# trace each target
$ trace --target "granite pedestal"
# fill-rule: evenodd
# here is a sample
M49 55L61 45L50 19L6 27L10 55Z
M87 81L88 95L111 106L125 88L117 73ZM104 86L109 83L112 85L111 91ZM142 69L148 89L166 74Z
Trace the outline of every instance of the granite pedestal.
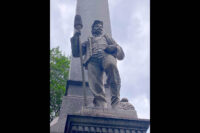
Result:
M122 118L104 117L97 116L79 115L68 115L67 122L66 120L65 132L63 133L146 133L147 130L149 126L149 120L143 119L126 119Z

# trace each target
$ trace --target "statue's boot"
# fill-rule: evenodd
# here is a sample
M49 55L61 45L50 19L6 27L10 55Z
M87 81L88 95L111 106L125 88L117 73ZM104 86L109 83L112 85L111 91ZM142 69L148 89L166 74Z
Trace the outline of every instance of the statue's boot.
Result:
M111 83L110 87L112 88L110 88L111 92L111 104L112 108L118 108L120 105L120 96L119 92L120 88L120 84L115 83Z
M101 108L107 108L107 104L106 100L100 97L95 97L93 101L94 105L94 107Z
M116 109L120 107L120 99L117 97L112 96L111 101L111 105L113 109Z

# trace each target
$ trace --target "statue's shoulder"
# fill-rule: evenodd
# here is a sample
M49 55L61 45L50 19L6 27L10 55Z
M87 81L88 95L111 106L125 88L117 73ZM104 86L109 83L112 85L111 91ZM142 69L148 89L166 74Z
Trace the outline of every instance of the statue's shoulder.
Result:
M108 43L109 44L113 44L113 40L111 36L109 34L105 33L103 36L106 40Z

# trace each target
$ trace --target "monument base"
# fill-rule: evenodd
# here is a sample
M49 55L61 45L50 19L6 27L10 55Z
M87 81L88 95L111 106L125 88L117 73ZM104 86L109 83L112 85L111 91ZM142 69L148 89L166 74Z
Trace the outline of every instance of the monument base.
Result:
M148 128L149 128L149 120L145 119L127 119L121 118L105 117L86 115L68 115L67 119L64 133L146 133Z
M147 119L139 119L135 110L125 110L119 109L105 108L87 107L83 107L80 111L72 113L67 114L67 115L64 119L60 120L59 124L57 125L57 129L64 129L64 131L58 130L51 131L51 133L146 133L149 127L150 121ZM59 126L63 125L64 127L63 128L59 127Z
M129 118L134 119L138 119L137 116L136 110L125 110L119 109L105 108L89 107L82 107L82 110L74 114L79 115L89 116L100 117L115 118L122 118L131 119Z

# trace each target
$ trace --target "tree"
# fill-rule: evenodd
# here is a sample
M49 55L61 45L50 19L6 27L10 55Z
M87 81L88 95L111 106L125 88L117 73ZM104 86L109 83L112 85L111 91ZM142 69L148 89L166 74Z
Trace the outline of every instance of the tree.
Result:
M60 52L59 47L56 48L52 48L50 51L50 122L56 117L60 114L59 113L62 101L62 97L63 97L65 93L66 85L68 77L69 71L70 62L69 57L67 57Z

